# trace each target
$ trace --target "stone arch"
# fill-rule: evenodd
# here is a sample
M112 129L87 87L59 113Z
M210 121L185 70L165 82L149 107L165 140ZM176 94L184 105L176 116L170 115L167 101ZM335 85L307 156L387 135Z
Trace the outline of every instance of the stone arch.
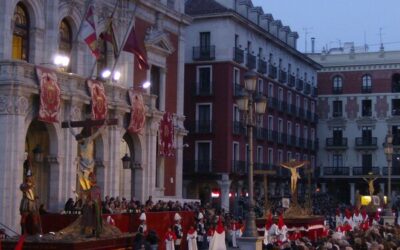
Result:
M59 17L57 25L58 28L63 19L66 19L69 23L71 27L73 35L75 35L78 31L80 23L82 19L82 15L77 6L73 6L72 11L66 2L65 3L60 5L59 8Z
M14 11L18 3L22 3L26 8L28 12L30 18L30 22L31 28L35 28L44 29L45 25L44 22L44 18L45 16L43 10L45 9L43 5L42 6L42 1L38 1L20 0L14 0L13 4L11 6L12 8L10 13L14 13Z

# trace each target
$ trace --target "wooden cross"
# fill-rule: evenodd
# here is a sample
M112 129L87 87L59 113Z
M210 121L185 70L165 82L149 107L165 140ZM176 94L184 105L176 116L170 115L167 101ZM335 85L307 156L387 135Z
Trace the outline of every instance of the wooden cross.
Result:
M267 176L270 175L274 175L276 174L276 170L254 170L254 175L263 175L264 179L264 208L265 210L264 215L267 216L268 208L268 189Z
M70 124L71 127L92 127L105 125L117 125L118 123L118 119L109 119L105 121L104 119L102 120L97 120L85 119L87 120L79 121L71 121ZM62 128L68 128L69 126L68 121L64 121L61 125Z

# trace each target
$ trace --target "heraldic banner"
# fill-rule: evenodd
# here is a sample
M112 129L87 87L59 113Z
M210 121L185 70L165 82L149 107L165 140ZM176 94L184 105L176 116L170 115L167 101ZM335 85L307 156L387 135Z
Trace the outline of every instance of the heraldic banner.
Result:
M131 114L130 121L127 131L132 134L139 133L140 133L144 127L146 118L146 112L144 103L143 99L143 95L138 91L133 90L135 89L130 89L129 92L129 96L131 104Z
M36 71L39 83L40 93L40 104L39 111L38 120L49 123L59 123L58 119L60 108L61 100L60 96L61 92L58 83L57 79L57 75L55 71L44 67L36 66Z
M105 94L105 90L103 85L100 81L94 80L87 80L87 82L91 96L92 100L91 107L92 105L92 119L95 120L102 120L107 118L108 106L107 99Z
M170 157L174 156L174 135L173 118L171 113L166 112L163 116L162 120L160 121L159 134L159 154L162 156Z

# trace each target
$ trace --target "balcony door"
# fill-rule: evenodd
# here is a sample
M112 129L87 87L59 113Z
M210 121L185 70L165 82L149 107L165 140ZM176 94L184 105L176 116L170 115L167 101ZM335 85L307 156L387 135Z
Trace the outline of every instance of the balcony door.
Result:
M211 172L211 143L209 142L196 142L196 172L204 173L208 173Z
M333 128L333 143L334 145L338 145L338 146L342 145L343 133L342 128Z
M197 104L196 117L196 131L200 133L207 133L211 132L211 104Z
M197 82L196 93L200 95L207 95L211 94L211 66L204 66L202 67L198 67L197 71L197 75L198 77Z
M341 154L334 154L332 158L333 161L332 162L334 168L344 167L343 166L343 155Z
M364 175L366 175L370 172L372 172L372 155L370 154L363 154L362 157L362 171Z
M362 126L362 139L363 145L371 145L372 141L372 128L368 126L364 126L363 128Z

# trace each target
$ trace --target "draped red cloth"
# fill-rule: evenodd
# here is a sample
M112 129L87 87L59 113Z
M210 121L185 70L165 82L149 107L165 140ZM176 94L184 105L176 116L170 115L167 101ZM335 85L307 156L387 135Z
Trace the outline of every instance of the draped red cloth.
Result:
M175 155L174 140L174 135L173 118L172 114L168 112L165 112L159 126L159 153L161 156L172 157Z
M95 80L87 80L87 84L91 95L92 103L91 101L92 111L92 119L95 120L102 120L107 118L108 109L108 105L107 98L105 92L104 86L103 86L102 82Z
M127 131L132 134L139 133L141 132L145 125L146 116L146 112L142 94L138 91L133 90L135 89L131 89L129 90L129 94L131 105L131 113L130 122Z
M15 250L22 250L23 248L24 243L27 235L25 234L21 236L20 237L18 241L16 247L15 245Z
M55 71L41 66L36 66L36 71L39 83L40 91L40 104L39 111L38 120L49 123L58 123L58 119L59 115L61 99L60 96L61 93L57 78L57 75Z

